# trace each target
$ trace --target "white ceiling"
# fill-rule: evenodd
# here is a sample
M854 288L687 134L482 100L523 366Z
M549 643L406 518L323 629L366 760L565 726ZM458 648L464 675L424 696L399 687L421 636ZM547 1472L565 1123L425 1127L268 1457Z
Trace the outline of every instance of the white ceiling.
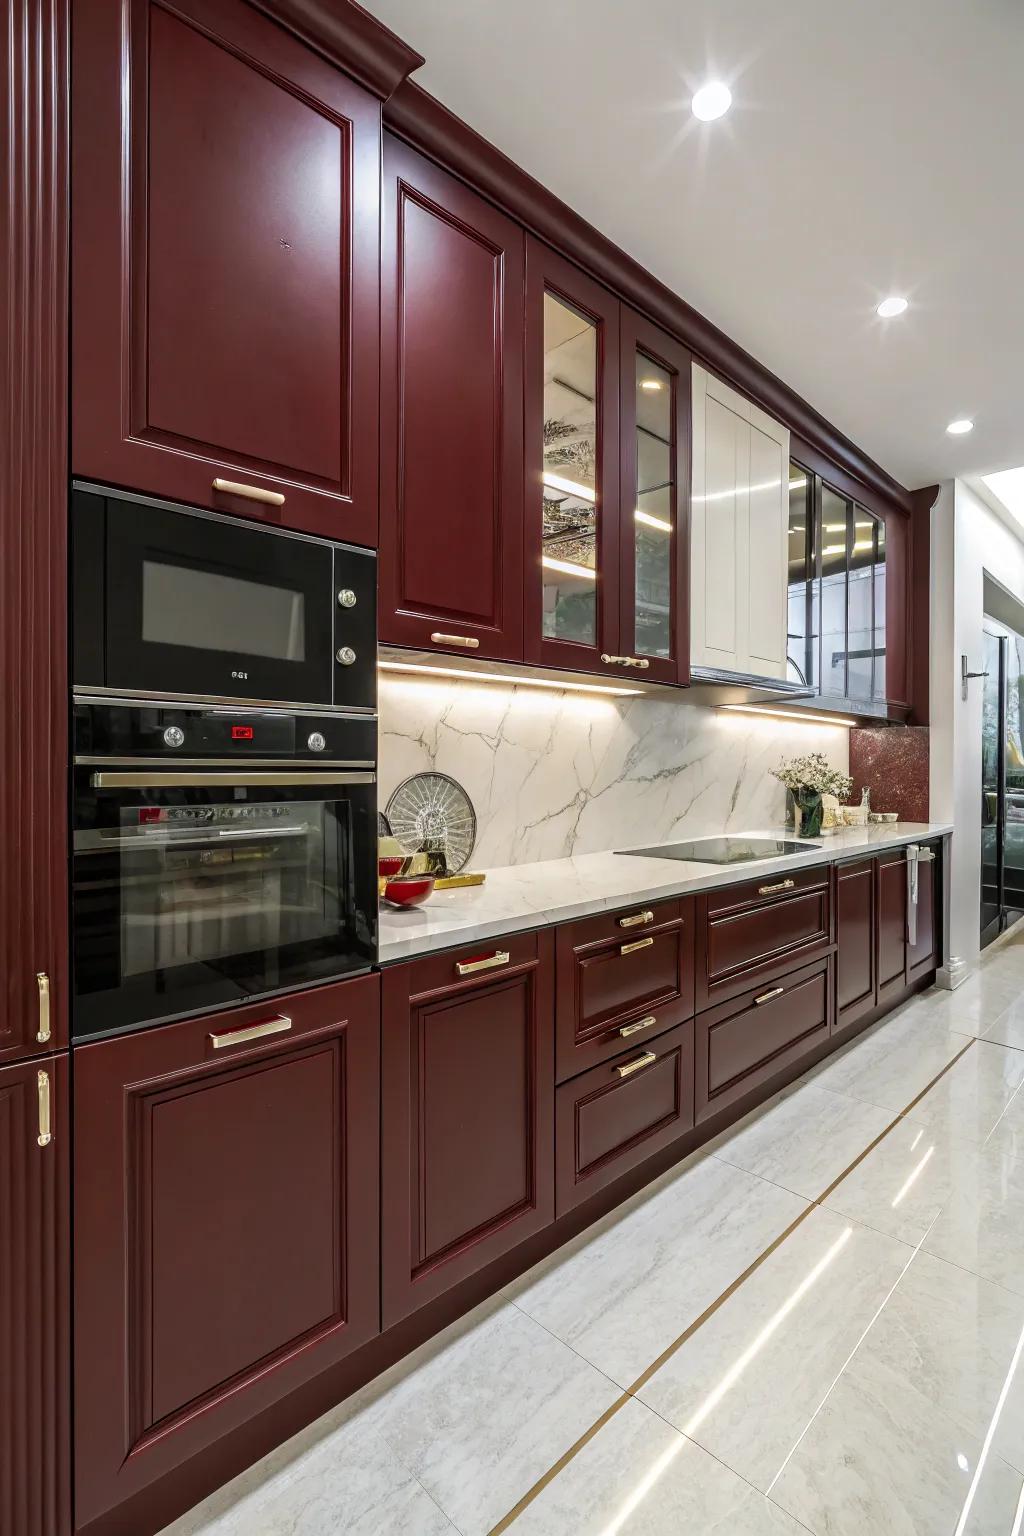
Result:
M369 9L427 57L415 79L760 359L907 486L1024 463L1024 9L1021 0L509 0L366 0ZM735 105L718 123L698 124L688 109L694 87L715 76L731 85ZM906 294L912 308L900 319L881 322L873 307L890 292ZM963 415L975 419L973 434L947 438L945 424Z

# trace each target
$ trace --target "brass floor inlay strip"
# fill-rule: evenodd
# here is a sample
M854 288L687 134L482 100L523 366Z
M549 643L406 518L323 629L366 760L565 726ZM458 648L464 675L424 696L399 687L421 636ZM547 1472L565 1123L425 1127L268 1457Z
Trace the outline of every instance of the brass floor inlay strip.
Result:
M748 1265L626 1389L526 1492L515 1505L488 1531L488 1536L501 1536L612 1419L686 1343L782 1245L864 1160L912 1111L978 1041L971 1036L964 1046L893 1118L829 1185Z

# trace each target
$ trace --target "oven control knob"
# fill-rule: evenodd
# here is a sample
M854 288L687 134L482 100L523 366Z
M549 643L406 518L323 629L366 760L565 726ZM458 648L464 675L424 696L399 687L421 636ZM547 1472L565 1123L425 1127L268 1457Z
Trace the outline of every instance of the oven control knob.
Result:
M309 735L307 743L309 750L316 752L322 752L326 746L326 741L324 736L318 732L314 732Z
M357 599L356 594L353 590L345 588L339 591L338 596L338 602L341 607L350 609L356 605Z
M183 744L185 739L184 732L179 726L171 725L166 728L163 733L163 738L164 742L168 747L177 748Z
M356 652L349 646L343 646L336 653L338 663L347 666L352 665L356 660Z

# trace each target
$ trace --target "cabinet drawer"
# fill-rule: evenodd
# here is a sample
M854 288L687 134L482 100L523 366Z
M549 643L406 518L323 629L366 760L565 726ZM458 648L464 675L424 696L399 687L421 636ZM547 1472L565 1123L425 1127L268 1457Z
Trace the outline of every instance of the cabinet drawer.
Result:
M696 1091L696 1118L699 1122L765 1082L828 1036L830 1009L829 957L792 972L763 990L754 991L697 1015L695 1039Z
M557 987L556 1064L559 1082L620 1053L628 1043L644 1041L691 1016L694 1008L693 921L692 899L638 907L559 927L556 942Z
M739 995L763 980L775 977L828 951L832 941L831 887L827 866L786 877L776 876L739 885L698 898L697 915L699 938L695 1004L698 1010L724 998Z
M693 1125L693 1023L691 1019L646 1044L640 1045L556 1088L556 1211L559 1216L675 1140Z
M448 991L453 987L494 979L525 964L536 964L539 956L540 931L488 939L406 963L402 968L408 979L409 996L421 996L438 991Z

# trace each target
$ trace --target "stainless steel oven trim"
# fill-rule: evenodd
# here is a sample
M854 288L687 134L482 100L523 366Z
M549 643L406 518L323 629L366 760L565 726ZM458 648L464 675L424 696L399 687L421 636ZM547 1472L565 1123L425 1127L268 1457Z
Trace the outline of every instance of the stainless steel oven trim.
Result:
M251 772L240 770L232 772L227 771L187 773L172 771L155 775L150 772L95 772L89 777L93 789L155 789L181 787L314 787L340 785L369 785L377 782L375 773L337 772Z
M74 686L73 700L85 704L126 705L145 708L161 707L164 703L180 709L205 709L212 704L237 713L239 709L259 709L280 715L313 714L329 716L336 719L377 720L377 709L349 706L342 708L298 701L254 699L230 696L165 693L139 694L138 690L119 690L104 686L79 684Z
M120 767L140 768L149 767L171 770L187 767L202 768L220 768L244 771L249 768L307 767L322 770L364 770L372 772L376 769L376 761L339 759L325 756L314 758L252 758L248 757L228 758L147 757L135 756L96 756L80 755L73 758L74 766L107 768Z

